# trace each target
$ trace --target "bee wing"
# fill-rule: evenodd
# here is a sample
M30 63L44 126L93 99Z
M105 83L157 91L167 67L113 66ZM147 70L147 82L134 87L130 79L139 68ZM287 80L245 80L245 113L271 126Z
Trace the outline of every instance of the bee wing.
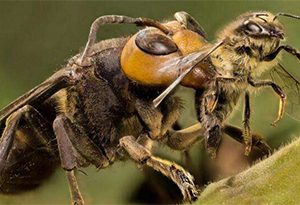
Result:
M296 78L283 67L283 65L279 64L278 66L273 69L270 73L271 79L275 82L282 88L285 93L287 97L287 103L285 112L287 116L288 116L295 120L300 122L300 81Z
M206 58L214 51L218 48L223 44L223 41L221 41L209 48L204 49L196 53L192 53L179 59L176 59L175 63L171 63L165 67L161 68L161 70L174 69L174 64L176 65L175 69L180 70L184 70L176 80L165 90L158 97L153 100L154 106L157 107L168 94L172 91L191 70L198 64Z
M0 125L3 125L2 124L6 118L14 112L27 104L33 105L38 105L51 96L59 90L63 88L68 86L71 82L70 80L73 75L73 69L68 67L66 68L58 71L45 81L31 90L24 94L4 108L0 111Z

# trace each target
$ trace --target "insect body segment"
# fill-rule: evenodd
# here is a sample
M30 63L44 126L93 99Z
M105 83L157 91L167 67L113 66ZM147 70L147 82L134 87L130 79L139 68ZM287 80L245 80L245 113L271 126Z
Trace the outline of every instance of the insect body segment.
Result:
M129 78L145 85L154 86L169 86L186 68L184 65L183 58L187 56L186 62L190 61L193 57L192 55L188 56L186 55L198 52L206 46L208 46L208 44L204 38L198 34L190 30L182 29L182 28L174 31L172 36L166 35L157 29L150 28L145 30L140 31L129 40L122 51L121 64L123 71ZM204 62L197 67L194 71L183 79L182 84L188 87L203 87L209 80L209 75L213 76L213 70L209 68L209 64ZM180 28L180 24L177 22L171 22L170 25Z

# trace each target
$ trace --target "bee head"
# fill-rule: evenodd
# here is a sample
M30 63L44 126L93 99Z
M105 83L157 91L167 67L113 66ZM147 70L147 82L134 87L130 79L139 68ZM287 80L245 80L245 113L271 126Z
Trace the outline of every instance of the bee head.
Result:
M269 39L284 40L284 34L283 25L278 21L278 17L283 16L300 20L300 16L295 15L281 12L275 15L269 12L263 11L265 12L249 12L241 15L234 21L223 29L223 32L220 33L219 37L224 38L231 36L237 36L247 38L258 39L262 39L264 40Z
M247 36L251 38L264 39L284 39L284 33L282 24L277 20L277 16L272 14L268 12L261 12L257 13L253 13L247 14L242 15L239 24L235 30L236 34L242 36Z
M283 26L277 18L279 14L275 15L269 12L249 12L241 15L234 21L226 26L218 35L219 40L225 40L225 45L228 44L233 50L247 54L251 57L259 59L263 56L275 51L280 45L281 41L284 40L284 33ZM242 51L238 48L245 48Z

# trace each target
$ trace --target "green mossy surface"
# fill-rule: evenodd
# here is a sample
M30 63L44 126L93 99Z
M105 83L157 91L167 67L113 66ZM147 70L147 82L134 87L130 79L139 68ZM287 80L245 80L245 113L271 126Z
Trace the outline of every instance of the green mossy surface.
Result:
M202 205L207 204L244 204L242 205L251 204L300 204L300 138L299 138L281 149L268 158L260 162L259 162L249 169L239 174L208 185L202 193L199 200L196 204Z

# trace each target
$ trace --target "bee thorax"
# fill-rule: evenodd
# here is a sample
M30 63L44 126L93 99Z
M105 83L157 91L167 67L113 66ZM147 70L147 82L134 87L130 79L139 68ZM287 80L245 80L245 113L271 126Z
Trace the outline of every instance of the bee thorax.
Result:
M216 68L219 74L223 77L239 77L245 76L250 74L254 76L260 76L263 72L268 70L275 66L278 62L279 57L271 61L262 61L263 57L267 55L273 51L278 47L278 43L274 41L266 42L258 40L254 42L249 40L240 40L234 39L224 44L224 45L211 55L212 62Z

